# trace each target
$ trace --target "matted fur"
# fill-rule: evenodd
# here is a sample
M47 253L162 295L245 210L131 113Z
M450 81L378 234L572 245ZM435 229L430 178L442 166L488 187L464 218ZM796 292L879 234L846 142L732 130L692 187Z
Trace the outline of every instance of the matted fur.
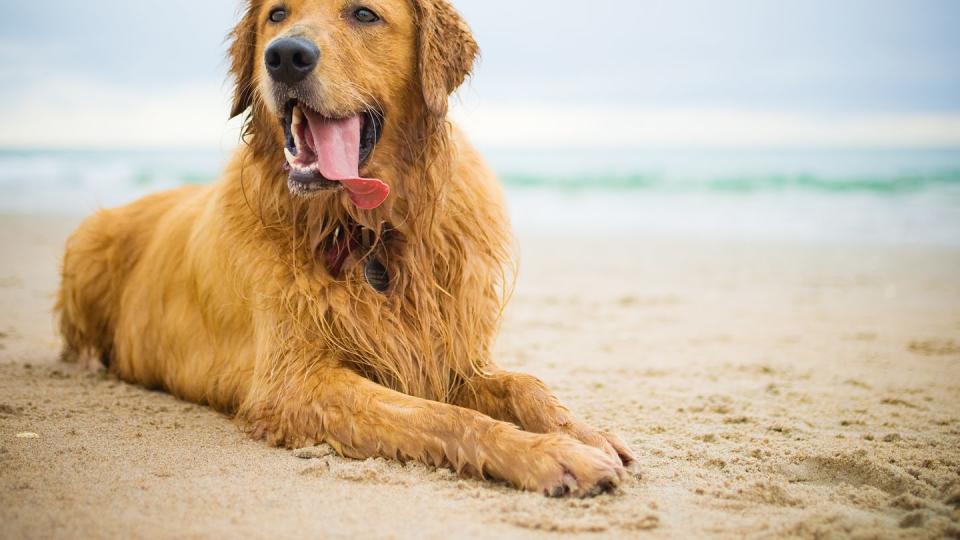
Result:
M494 476L519 487L553 494L591 494L614 486L633 456L619 440L574 420L538 379L499 370L491 358L491 348L511 285L511 236L498 182L461 133L446 120L447 98L468 75L478 50L466 24L445 0L377 0L373 7L386 11L388 24L371 35L336 18L339 1L286 1L295 31L335 42L336 49L314 76L325 93L321 105L340 112L375 102L387 112L387 128L364 173L390 183L393 192L384 206L370 212L357 209L341 191L306 200L292 195L287 186L276 105L258 60L266 43L281 32L264 22L269 5L253 0L232 35L232 71L237 81L233 114L249 111L243 143L218 182L157 194L121 208L101 211L88 219L68 241L57 308L67 359L98 358L118 377L232 414L251 435L288 448L325 441L346 456L415 459L467 473ZM342 277L332 277L323 261L335 230L356 224L377 233L374 246L393 277L388 294L379 294L364 280L360 253L348 258Z

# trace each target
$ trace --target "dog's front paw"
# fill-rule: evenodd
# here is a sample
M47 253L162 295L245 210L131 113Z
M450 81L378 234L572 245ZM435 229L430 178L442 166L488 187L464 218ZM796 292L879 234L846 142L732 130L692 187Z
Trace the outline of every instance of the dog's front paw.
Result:
M626 473L625 469L619 459L601 450L581 443L563 434L554 433L539 436L528 456L527 463L518 464L524 469L518 471L523 477L522 485L527 489L540 492L549 497L561 497L569 495L577 497L589 497L615 490Z
M595 429L582 423L576 422L565 426L560 431L567 434L585 444L598 449L615 458L633 475L639 476L639 467L634 452L618 437L611 433Z

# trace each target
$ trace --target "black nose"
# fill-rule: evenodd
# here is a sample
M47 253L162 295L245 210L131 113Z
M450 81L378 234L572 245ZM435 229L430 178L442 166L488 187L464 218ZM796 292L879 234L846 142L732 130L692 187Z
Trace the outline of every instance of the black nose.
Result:
M311 42L302 38L281 38L270 44L265 53L265 63L271 78L278 82L289 84L294 84L302 80L316 67L320 54L319 49Z

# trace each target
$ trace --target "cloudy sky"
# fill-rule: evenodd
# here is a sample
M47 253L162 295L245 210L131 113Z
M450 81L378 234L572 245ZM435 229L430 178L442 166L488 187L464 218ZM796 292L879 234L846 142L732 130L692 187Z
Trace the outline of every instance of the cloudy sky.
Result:
M455 114L482 145L749 145L960 146L960 31L960 2L952 0L688 0L641 1L603 0L454 0L472 26L484 52L482 62L458 100ZM95 0L35 0L8 4L0 24L0 146L233 146L236 128L226 123L228 91L223 38L238 15L237 0L168 0L154 3Z

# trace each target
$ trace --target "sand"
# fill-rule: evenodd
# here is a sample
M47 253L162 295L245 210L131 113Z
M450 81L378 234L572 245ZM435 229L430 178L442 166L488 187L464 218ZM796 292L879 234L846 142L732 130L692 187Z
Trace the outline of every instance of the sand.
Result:
M564 400L591 423L618 431L639 453L643 477L629 480L616 494L585 500L553 500L487 482L459 479L450 472L380 460L352 461L335 457L326 446L294 453L247 440L229 419L210 410L56 362L59 346L50 315L59 252L75 218L0 216L0 480L0 538L373 537L406 538L489 537L671 537L960 538L960 249L929 247L821 245L779 241L713 240L662 236L618 237L523 233L521 279L497 348L500 364L543 377Z

